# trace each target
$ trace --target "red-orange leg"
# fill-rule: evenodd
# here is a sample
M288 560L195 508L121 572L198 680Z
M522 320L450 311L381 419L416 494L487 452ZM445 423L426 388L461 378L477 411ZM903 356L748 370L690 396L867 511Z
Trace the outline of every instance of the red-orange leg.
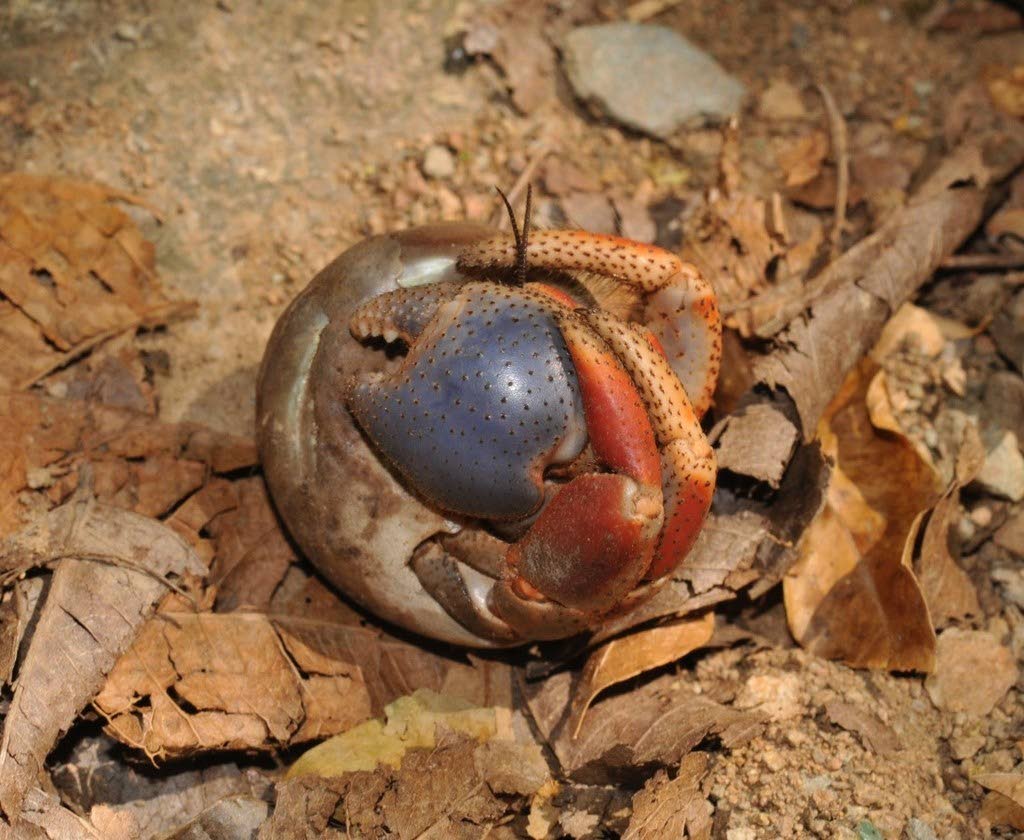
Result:
M560 327L570 353L580 386L590 442L598 459L614 473L578 475L557 493L524 537L508 551L512 590L524 597L544 596L565 606L596 615L614 608L648 571L663 518L660 457L647 409L631 378L615 354L593 331L579 314L567 312L560 318Z

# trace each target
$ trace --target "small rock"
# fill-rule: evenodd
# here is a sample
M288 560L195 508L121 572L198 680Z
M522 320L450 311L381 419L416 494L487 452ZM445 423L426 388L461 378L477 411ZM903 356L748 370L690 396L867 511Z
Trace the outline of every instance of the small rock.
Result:
M911 817L907 822L904 830L907 840L939 840L936 834L929 824L915 817Z
M994 532L993 538L996 544L1018 556L1024 559L1024 510L1019 510Z
M949 744L952 756L956 761L962 761L972 757L981 750L986 741L986 736L977 733L972 735L956 736L949 738Z
M653 243L657 236L657 226L646 206L634 200L621 198L615 198L614 205L619 217L621 235L627 238L646 243Z
M571 226L596 233L615 233L615 213L607 197L599 193L573 192L562 199L562 207L566 217Z
M978 526L984 528L991 524L993 516L991 508L985 505L981 505L971 510L969 514L971 521Z
M1001 585L1003 597L1009 602L1024 609L1024 569L998 567L992 569L990 573L991 578Z
M735 707L743 709L754 709L764 712L773 720L782 720L796 717L803 711L802 688L801 678L796 674L763 674L750 677L735 699Z
M939 636L936 648L935 671L925 679L925 687L934 704L939 708L948 711L965 713L974 717L982 717L990 713L1017 680L1017 666L1011 651L1000 643L993 635L987 632L949 628Z
M975 478L973 483L993 495L1016 502L1024 498L1024 458L1021 454L1016 435L1011 432L1005 432L1000 437L996 446L987 452L983 466Z
M140 30L136 25L129 23L121 23L115 30L115 37L119 40L130 43L136 43L140 40L141 36Z
M726 840L757 840L757 834L756 830L750 827L740 827L736 828L728 828L725 833Z
M612 118L629 127L657 137L667 137L682 127L724 121L739 110L745 91L741 83L722 69L713 59L670 29L659 26L618 22L577 28L568 34L563 52L567 75L577 96L600 107Z
M799 90L795 86L784 80L774 80L761 96L758 107L762 116L771 121L799 120L805 117L807 112L801 98Z
M1002 354L1014 365L1018 372L1024 372L1024 291L1017 293L1014 299L996 314L988 330Z
M423 173L428 177L436 179L444 179L452 177L455 172L455 161L450 149L437 143L428 147L424 155L422 166Z
M1002 371L991 375L986 383L982 411L982 426L987 429L991 428L1012 432L1017 436L1018 442L1024 440L1024 379L1012 372Z

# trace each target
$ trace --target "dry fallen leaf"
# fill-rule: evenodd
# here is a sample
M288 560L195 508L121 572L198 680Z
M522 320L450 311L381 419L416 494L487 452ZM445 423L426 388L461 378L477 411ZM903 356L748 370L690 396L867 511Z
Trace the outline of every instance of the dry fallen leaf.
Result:
M0 561L7 570L57 563L17 678L17 683L3 730L3 750L0 754L0 807L11 818L18 819L25 793L38 782L46 755L101 686L104 678L168 588L165 577L205 573L205 568L188 545L178 535L154 520L80 498L41 517L35 525L0 542Z
M544 34L545 10L544 5L532 1L528 3L503 3L488 9L469 25L464 42L466 50L472 55L489 55L505 75L515 107L524 114L530 114L555 96L555 53Z
M622 840L659 840L663 838L690 838L694 840L708 840L711 836L713 809L700 787L710 767L707 753L695 752L684 757L674 778L670 779L664 770L659 770L633 798L633 814Z
M562 672L548 678L540 685L523 685L526 701L540 730L571 779L588 784L634 783L647 777L652 767L673 768L693 749L710 736L716 737L724 748L729 749L747 742L760 732L765 718L761 714L732 709L688 691L684 682L671 675L662 676L632 691L605 698L592 706L577 737L573 738L566 721L574 675Z
M709 612L700 617L662 625L611 640L595 650L589 655L573 697L569 727L574 737L578 734L588 708L598 694L610 686L677 660L706 644L714 631L714 614Z
M785 176L785 186L796 187L812 182L820 173L829 150L829 138L823 131L815 130L786 143L777 154L777 161Z
M221 800L234 801L245 798L261 798L273 786L271 782L255 769L244 770L231 761L220 764L207 761L201 767L162 767L157 774L148 765L125 762L121 745L101 733L74 740L71 750L62 751L59 760L50 764L51 778L64 803L78 813L89 813L96 825L95 812L101 808L120 814L129 814L139 828L139 836L166 838L175 830L197 818Z
M350 623L346 612L334 620L248 612L224 613L164 612L145 625L129 651L118 661L94 703L108 719L108 731L118 739L153 756L190 754L199 750L270 749L335 735L369 718L396 697L422 687L458 694L472 703L485 694L500 700L507 694L487 690L494 676L491 669L450 661L415 646L389 638L377 630Z
M474 738L480 742L504 742L517 754L520 767L540 766L545 772L532 782L532 789L521 792L531 793L540 788L549 778L540 748L535 743L516 743L510 709L501 707L478 707L460 698L420 689L410 695L396 699L385 707L383 720L378 718L366 721L313 747L302 755L288 770L288 779L306 775L335 776L354 771L372 771L382 764L398 769L409 750L435 748L440 730L449 730ZM517 788L521 780L505 779L505 787Z
M989 94L996 106L1005 113L1013 117L1024 118L1024 64L1019 64L1011 68L993 68L987 75L986 82Z
M399 769L383 766L372 772L356 771L329 778L303 775L278 784L275 810L259 831L260 840L276 840L283 837L324 837L329 823L353 837L477 837L488 830L481 827L499 822L509 810L515 813L523 804L522 794L507 788L511 762L522 758L493 750L491 743L482 744L466 736L449 732L441 736L433 749L410 749Z
M1020 831L1024 831L1024 776L1014 773L981 773L972 777L974 781L991 792L983 804L980 815L995 825L1008 825Z
M116 203L138 200L103 185L71 179L12 173L0 176L0 357L4 360L0 375L0 389L22 389L111 336L136 327L157 325L191 308L190 304L172 303L165 295L155 273L155 249Z
M822 657L842 660L854 666L931 672L934 662L935 638L925 600L909 564L921 512L936 502L940 491L936 474L906 438L873 427L865 400L874 369L865 361L851 375L819 423L819 435L837 460L826 507L806 531L800 544L800 561L784 579L784 598L791 631L802 646Z
M88 464L93 494L102 502L150 516L164 515L205 483L211 473L227 473L256 464L255 444L249 439L217 433L193 423L163 424L146 414L74 400L57 400L33 394L0 393L0 465L6 469L0 477L0 536L15 530L31 511L62 503L80 486L82 468Z

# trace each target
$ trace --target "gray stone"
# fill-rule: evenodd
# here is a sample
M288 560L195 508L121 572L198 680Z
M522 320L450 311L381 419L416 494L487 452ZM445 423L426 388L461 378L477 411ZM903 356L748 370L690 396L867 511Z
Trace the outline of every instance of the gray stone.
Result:
M598 106L611 117L629 127L659 137L666 137L682 127L725 120L738 111L745 93L744 86L719 66L713 59L673 31L664 27L619 22L574 29L565 39L563 51L565 67L572 86L580 98Z
M992 374L985 386L983 407L981 415L983 427L1013 432L1019 441L1024 440L1024 379L1014 373L1006 371Z
M1016 436L1010 431L1000 436L996 445L988 450L982 467L973 483L993 495L1016 502L1024 498L1024 458L1021 454Z

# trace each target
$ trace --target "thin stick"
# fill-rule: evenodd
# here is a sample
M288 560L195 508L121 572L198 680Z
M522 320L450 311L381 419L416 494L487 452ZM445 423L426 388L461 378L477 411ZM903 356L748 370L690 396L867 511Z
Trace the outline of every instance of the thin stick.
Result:
M846 216L849 187L849 161L847 131L846 123L829 89L822 83L817 83L816 87L822 98L829 120L833 156L837 167L837 182L833 228L830 235L830 258L835 261L841 251L841 242L846 223Z
M956 271L995 271L1024 269L1024 253L1002 253L998 254L964 254L952 255L943 260L939 266L939 270Z
M628 20L634 23L642 22L664 12L673 7L681 4L682 0L641 0L638 2L634 3L627 8L626 12L626 16Z
M512 203L517 202L520 196L532 182L539 166L551 151L551 143L546 139L541 139L538 144L533 156L518 177L508 194L508 200ZM499 212L493 218L492 224L500 230L504 230L507 216Z

